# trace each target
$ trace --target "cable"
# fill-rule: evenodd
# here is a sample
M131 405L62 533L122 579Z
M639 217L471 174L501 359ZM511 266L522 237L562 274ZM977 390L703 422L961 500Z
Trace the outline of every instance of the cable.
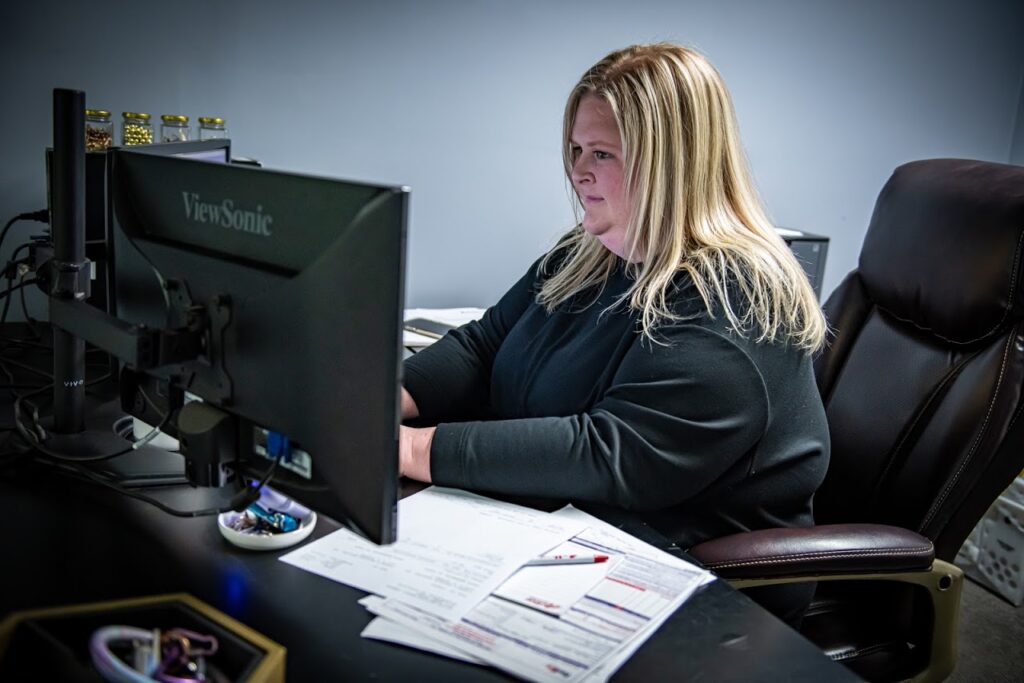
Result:
M18 261L18 254L24 249L30 248L33 242L28 242L20 245L15 249L4 268L2 272L6 275L7 283L7 289L4 294L6 298L4 304L2 313L0 313L0 323L5 322L10 308L10 298L6 295L16 290L13 286L13 282L15 275L16 266L21 265ZM34 328L30 326L32 333L39 339L38 333ZM29 283L38 282L38 277ZM24 289L21 290L23 303ZM25 276L22 276L23 281Z
M281 455L279 453L273 460L271 464L261 478L254 488L258 492L268 483L281 459Z
M173 508L154 498L123 487L96 473L83 468L70 466L65 463L53 463L55 467L74 477L88 480L113 490L120 494L149 504L172 516L189 518L216 515L232 511L241 511L259 499L259 489L249 486L237 492L226 505L214 508L209 508L197 510L180 510Z
M34 367L29 364L9 358L4 358L0 363L13 365L27 371L44 377L51 382L53 381L53 374Z
M49 223L49 213L48 209L43 209L38 211L19 214L9 220L0 233L0 249L2 246L3 242L12 226L17 222L22 220Z
M28 327L32 335L36 338L40 338L40 334L35 324L36 321L30 316L27 307L27 303L25 297L25 286L26 282L25 278L27 273L21 275L19 286L19 295L24 321ZM38 281L38 278L34 278L28 282L31 283Z
M279 457L274 460L255 485L247 484L244 476L238 474L238 481L242 488L224 506L195 510L180 510L173 508L154 498L128 489L116 483L111 476L82 467L82 463L93 463L121 456L143 445L166 425L174 411L168 411L158 426L153 428L149 434L122 451L101 456L83 457L70 457L45 447L42 443L46 438L46 433L38 423L38 408L27 399L53 386L49 385L38 390L16 398L14 406L16 428L24 443L28 448L42 454L36 461L45 464L81 480L87 480L113 490L122 495L153 505L165 513L178 517L194 517L215 515L231 511L241 511L259 499L261 489L269 482L278 464ZM33 427L25 426L22 414L22 401L31 406ZM150 399L140 390L144 398Z
M158 435L163 428L169 423L172 411L168 411L162 418L161 422L148 433L137 441L120 450L108 454L92 456L69 456L50 449L42 444L47 439L45 431L38 424L38 411L33 404L34 419L36 423L34 431L27 428L22 421L21 403L26 397L19 396L14 403L15 427L32 448L55 460L72 463L90 463L101 462L125 455L142 447ZM145 398L145 394L140 388L140 392ZM101 378L93 381L101 381L106 378Z
M196 683L203 681L214 683L226 682L227 678L208 658L217 653L219 646L218 639L213 635L202 634L185 628L155 629L145 630L139 627L120 625L107 625L94 631L89 642L89 652L93 664L105 680L117 683ZM114 651L114 643L127 652L119 657Z
M26 280L22 279L22 280L19 284L9 287L2 292L0 292L0 298L8 297L13 292L24 288L29 285L36 284L38 280L37 278L32 278L34 279Z
M153 679L146 673L142 673L130 667L110 650L110 643L114 641L132 641L153 642L153 632L130 626L108 626L101 628L94 632L90 640L89 647L92 662L105 680L117 683L152 683Z
M130 440L129 436L133 431L133 426L134 418L129 415L116 419L112 426L112 431L123 439Z
M12 293L17 290L21 289L29 285L35 284L38 280L38 278L34 278L30 280L23 280L16 285L10 286L2 292L0 292L0 298L8 297Z

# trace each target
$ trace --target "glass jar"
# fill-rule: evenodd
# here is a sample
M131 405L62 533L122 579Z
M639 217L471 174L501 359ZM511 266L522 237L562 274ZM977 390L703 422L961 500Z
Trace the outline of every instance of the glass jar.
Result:
M161 131L160 138L161 142L183 142L189 140L189 117L182 115L172 115L166 114L161 116Z
M122 145L127 146L145 144L149 144L153 142L153 131L149 113L131 112L123 112L122 135Z
M225 119L218 117L199 117L199 140L224 139L228 137Z
M86 152L106 151L113 143L113 124L111 120L109 111L96 109L85 109L85 138Z

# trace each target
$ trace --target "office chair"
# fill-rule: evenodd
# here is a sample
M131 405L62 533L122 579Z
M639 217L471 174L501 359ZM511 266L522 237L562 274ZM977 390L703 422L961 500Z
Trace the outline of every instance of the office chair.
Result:
M945 679L956 663L955 639L963 572L950 563L973 527L1024 466L1024 402L1024 307L1022 250L1024 243L1024 167L965 160L936 159L899 166L880 192L857 266L830 296L824 308L835 335L814 364L831 431L831 459L826 479L814 499L817 526L805 529L773 529L743 533L702 543L689 551L699 561L739 588L817 580L817 589L800 627L803 634L863 678L873 681Z

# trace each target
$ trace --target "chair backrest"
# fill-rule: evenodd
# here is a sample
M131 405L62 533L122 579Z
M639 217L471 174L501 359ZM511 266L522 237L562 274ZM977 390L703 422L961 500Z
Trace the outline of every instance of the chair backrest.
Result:
M857 266L826 301L825 310L836 336L814 364L831 431L832 459L826 480L814 500L817 523L881 522L915 530L933 540L938 558L950 560L990 504L1024 467L1024 401L1024 302L1022 260L1024 245L1024 167L966 160L938 159L910 163L897 168L879 195Z

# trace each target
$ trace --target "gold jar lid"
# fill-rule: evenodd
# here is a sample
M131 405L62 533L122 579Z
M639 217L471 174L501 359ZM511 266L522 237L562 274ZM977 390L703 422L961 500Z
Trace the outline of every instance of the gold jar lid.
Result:
M161 116L161 119L165 122L173 122L186 123L190 120L188 116L180 115L176 115L166 114Z
M122 114L123 118L128 119L135 119L148 120L152 117L148 113L134 112L123 112Z
M96 109L85 109L85 115L89 117L110 117L110 112L106 110Z
M203 117L199 117L198 121L204 124L208 124L221 125L225 123L224 119L220 117L209 117L205 116Z

